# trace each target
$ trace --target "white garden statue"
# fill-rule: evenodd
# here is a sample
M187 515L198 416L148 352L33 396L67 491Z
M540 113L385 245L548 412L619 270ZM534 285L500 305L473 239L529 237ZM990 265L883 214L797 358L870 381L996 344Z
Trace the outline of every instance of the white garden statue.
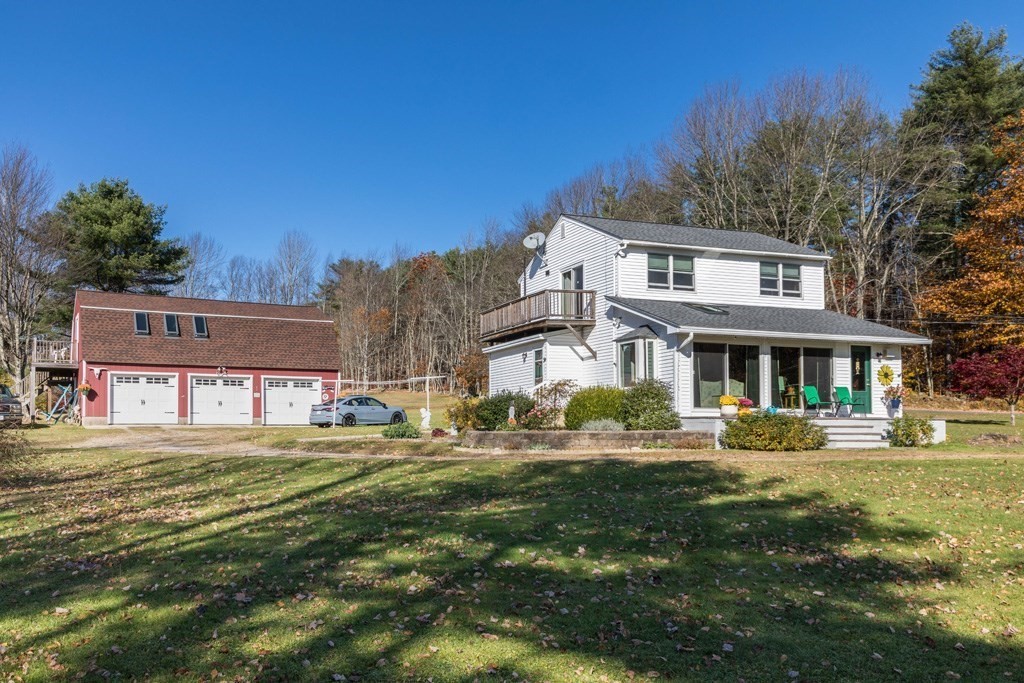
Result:
M420 412L421 420L420 429L425 430L430 429L431 414L430 411L425 408L420 408Z

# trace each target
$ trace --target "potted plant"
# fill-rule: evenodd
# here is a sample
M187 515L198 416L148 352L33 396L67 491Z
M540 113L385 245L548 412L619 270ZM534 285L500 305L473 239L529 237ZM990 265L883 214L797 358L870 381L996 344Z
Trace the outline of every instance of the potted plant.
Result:
M85 397L89 397L89 396L92 391L91 385L87 382L84 382L77 387L79 394Z
M729 418L733 418L737 417L739 408L739 400L735 397L727 394L720 396L720 413L722 417Z
M889 406L894 411L899 410L903 400L907 394L907 390L903 385L895 384L891 384L885 388L883 395Z
M746 397L739 397L738 399L739 415L747 415L751 413L754 405L754 402L750 399Z

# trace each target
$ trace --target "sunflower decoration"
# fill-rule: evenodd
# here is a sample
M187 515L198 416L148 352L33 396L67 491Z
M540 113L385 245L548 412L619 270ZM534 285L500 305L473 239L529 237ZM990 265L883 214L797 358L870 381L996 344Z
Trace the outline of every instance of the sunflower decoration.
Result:
M881 385L887 387L891 385L894 380L894 372L891 366L887 365L882 365L877 372L877 379Z

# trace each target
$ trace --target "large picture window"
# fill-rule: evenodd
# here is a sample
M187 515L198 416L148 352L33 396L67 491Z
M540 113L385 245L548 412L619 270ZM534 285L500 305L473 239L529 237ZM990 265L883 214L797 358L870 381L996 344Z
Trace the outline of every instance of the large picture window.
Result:
M756 405L760 404L759 365L759 346L731 345L711 343L693 343L694 408L719 408L719 398L724 394L749 398Z
M695 290L694 260L693 256L649 253L647 256L648 260L648 287L652 289L669 289L683 291L691 291Z

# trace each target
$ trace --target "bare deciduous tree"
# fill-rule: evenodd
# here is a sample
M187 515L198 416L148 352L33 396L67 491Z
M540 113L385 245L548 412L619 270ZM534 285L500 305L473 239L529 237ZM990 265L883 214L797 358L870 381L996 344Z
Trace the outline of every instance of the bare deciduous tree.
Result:
M214 239L199 232L194 232L185 238L181 243L188 248L188 259L186 267L182 274L182 280L171 290L174 296L201 298L215 298L220 295L224 279L223 271L226 261L226 253L224 247Z
M56 233L50 229L47 213L51 191L51 175L42 168L28 150L22 147L12 146L4 149L0 163L0 365L16 378L25 377L29 361L29 340L39 319L41 305L50 291L58 264Z

